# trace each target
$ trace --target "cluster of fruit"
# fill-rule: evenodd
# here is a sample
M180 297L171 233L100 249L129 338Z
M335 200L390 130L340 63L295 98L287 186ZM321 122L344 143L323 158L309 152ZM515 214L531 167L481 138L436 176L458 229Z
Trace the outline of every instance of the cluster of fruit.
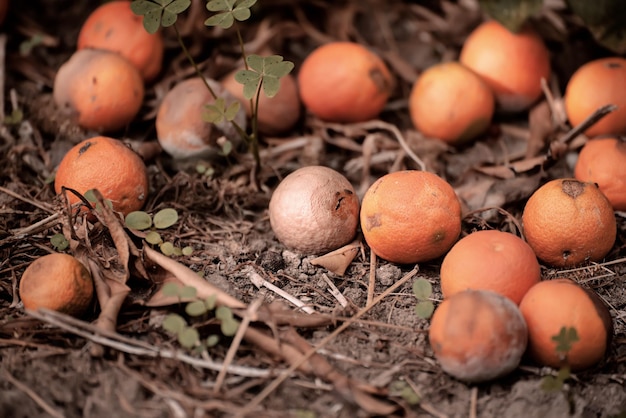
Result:
M509 232L479 231L461 238L462 207L451 185L433 173L411 170L390 173L376 180L360 201L348 179L328 167L304 167L290 174L276 188L269 205L270 223L278 239L290 248L309 255L334 250L353 240L359 227L373 253L393 263L412 264L444 257L440 275L444 300L434 313L429 335L433 350L445 370L466 381L494 378L514 369L527 349L539 363L556 367L565 361L574 368L590 367L603 357L612 333L610 312L597 296L571 281L541 281L539 261L559 268L603 259L613 247L617 232L614 210L626 210L626 147L618 137L591 139L581 151L573 178L554 180L543 185L528 200L522 218L525 241ZM443 63L426 70L415 82L409 101L411 120L422 134L456 144L466 143L485 132L497 108L507 112L525 110L542 96L540 80L550 77L550 56L540 37L528 27L515 35L491 20L481 25L467 38L458 62ZM55 102L72 113L81 127L102 133L115 132L134 120L143 103L145 83L153 82L161 71L164 50L161 34L148 34L127 1L112 1L97 8L81 28L76 53L59 69L54 85ZM348 42L333 42L317 48L302 63L297 80L290 76L281 78L281 88L274 98L261 97L258 116L260 132L272 135L290 130L300 117L300 106L325 121L344 123L364 121L379 116L393 91L395 80L382 59L363 46ZM146 168L141 158L117 139L98 135L75 145L62 160L54 180L57 194L68 188L82 194L96 187L122 215L142 208L149 192ZM220 82L195 77L181 82L165 94L155 120L158 141L175 159L200 155L214 149L216 139L222 135L234 141L238 137L225 126L214 126L202 118L202 108L215 99L204 86L205 82L228 101L239 100L244 104L236 122L242 126L250 115L249 101L243 99L242 87L230 73ZM578 124L598 107L612 102L620 107L587 131L587 136L626 134L626 96L618 94L626 87L626 61L619 57L589 62L573 75L565 92L565 108L571 124ZM575 327L581 339L564 359L559 356L551 339L563 327ZM44 288L30 285L26 272L19 285L26 308L32 307L27 290ZM66 261L75 273L67 277L86 277L80 266ZM615 172L607 172L609 158L620 159ZM66 194L71 203L79 201L73 193Z
M145 83L153 82L161 72L164 52L162 32L148 33L143 26L143 17L135 14L131 9L131 1L117 1L104 3L92 12L82 26L77 41L77 51L58 70L54 84L54 102L83 128L101 133L115 132L127 126L137 115L144 101ZM204 107L215 102L216 98L223 98L227 105L236 100L241 101L242 107L234 121L245 129L245 117L250 115L250 101L243 99L243 85L234 80L234 71L224 76L220 82L207 78L194 77L181 81L166 93L159 108L155 122L158 139L163 149L175 158L198 157L217 151L216 140L221 135L234 142L240 140L239 134L227 123L214 125L203 119ZM289 75L281 79L279 94L271 98L260 96L258 123L260 133L273 135L283 133L291 128L300 117L300 102L294 77Z
M461 239L461 205L450 183L432 173L416 171L395 172L379 178L367 191L360 204L346 178L332 169L306 166L287 176L274 192L269 210L271 224L277 238L288 247L304 253L319 253L335 249L353 240L359 226L370 249L383 259L400 264L416 263L444 257L440 276L444 300L434 313L430 327L430 343L444 370L463 380L478 381L502 376L516 368L525 352L541 365L579 370L596 365L605 355L613 332L611 314L598 295L568 279L542 281L539 262L559 268L601 261L615 245L617 227L614 210L626 210L626 145L618 135L626 134L626 97L620 93L626 86L626 59L614 57L594 60L577 69L567 85L563 104L569 121L575 127L603 105L616 104L617 109L584 132L590 139L580 152L572 178L553 179L537 189L527 201L522 218L524 239L510 233L493 230L474 232ZM529 26L514 34L493 20L476 27L465 42L458 61L438 64L424 71L414 83L409 100L410 116L418 132L458 146L480 137L490 125L495 112L517 112L527 110L542 96L541 80L551 76L550 54L539 35ZM356 122L370 119L382 112L394 82L384 63L371 51L351 43L333 43L318 48L303 63L299 74L301 99L308 111L329 122ZM581 339L563 353L554 338L561 330L574 328ZM329 74L328 64L341 69Z
M285 246L305 254L316 254L337 249L353 240L359 227L370 249L378 256L394 263L409 264L443 258L440 273L440 283L444 300L435 310L430 326L430 343L444 370L462 380L477 381L500 377L516 368L526 351L541 365L557 367L567 364L574 371L593 366L604 357L612 336L612 320L608 308L595 293L568 279L542 281L539 260L554 267L575 266L589 260L599 261L612 249L616 235L616 220L610 203L596 185L572 179L553 180L540 187L528 200L523 213L523 230L528 242L512 233L495 230L473 232L459 239L462 227L461 205L451 185L437 175L425 171L407 170L384 175L370 186L360 204L350 183L341 173L327 167L312 166L301 168L288 175L276 188L269 205L270 222L275 235ZM564 358L553 339L563 327L575 329L580 339Z

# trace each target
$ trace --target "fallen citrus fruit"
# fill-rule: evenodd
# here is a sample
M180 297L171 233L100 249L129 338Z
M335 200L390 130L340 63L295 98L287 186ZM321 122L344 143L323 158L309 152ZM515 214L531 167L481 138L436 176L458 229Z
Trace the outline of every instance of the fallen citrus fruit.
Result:
M443 260L440 273L441 283L441 289L445 299L466 289L480 289L493 291L511 299L514 303L519 304L527 291L534 285L540 281L541 276L539 263L531 247L522 239L511 233L494 230L485 230L472 233L462 238L452 247Z
M550 57L549 52L542 40L534 30L527 26L517 33L513 33L494 20L489 20L480 25L467 37L460 54L460 62L480 75L494 92L497 104L500 109L507 112L515 112L524 110L531 106L542 94L541 79L548 81L551 73Z
M223 149L217 144L220 137L228 140L236 147L241 141L241 137L230 121L224 120L217 123L208 122L205 117L207 111L206 106L215 104L215 100L200 77L194 77L179 82L166 94L159 107L155 122L158 142L165 151L175 159L199 158L216 156ZM204 79L217 96L224 99L226 108L238 100L219 83L211 79ZM244 131L246 127L246 112L241 106L233 119Z
M461 230L461 205L451 185L435 174L423 171L406 170L387 174L380 178L369 187L362 200L360 218L361 228L368 245L380 257L392 262L404 264L426 261L439 257L449 250L458 238Z
M349 42L332 42L319 47L306 57L299 70L298 83L301 99L306 109L324 121L347 123L367 121L378 116L386 104L394 85L392 76L384 62L375 54L360 44Z
M358 226L359 206L358 198L350 182L340 173L328 167L320 166L306 166L298 169L286 176L275 189L269 203L269 214L271 227L279 241L289 248L304 254L318 254L337 249L353 240Z
M626 211L626 143L624 138L620 137L605 137L590 140L584 145L580 152L575 166L574 173L575 178L581 181L595 183L610 202L615 210L622 211Z
M34 310L45 308L75 316L79 316L85 312L90 305L94 295L93 283L90 273L81 262L72 256L61 253L53 253L38 258L27 267L20 280L19 293L25 309Z
M61 193L63 186L73 189L82 194L92 189L98 189L105 199L110 200L114 210L118 211L125 215L131 212L142 208L147 198L148 192L148 179L145 165L142 159L131 149L122 142L113 138L98 136L83 141L77 144L66 153L58 167L55 178L55 190L57 194ZM72 193L66 193L71 204L77 203L80 199Z
M74 118L79 126L100 132L110 132L118 130L129 124L135 117L139 111L143 102L144 94L144 81L136 68L125 58L115 52L92 49L82 49L74 53L67 62L60 67L55 77L53 89L53 97L57 106Z
M613 332L613 326L610 312L597 294L582 287L570 279L555 279L538 283L527 292L520 305L520 309L527 323L529 331L529 342L528 350L533 359L541 365L557 368L567 364L575 371L588 368L599 362L604 356L610 344ZM564 327L567 330L574 328L578 338L576 341L566 341L572 345L568 352L560 351L558 336Z
M528 200L525 206L522 217L524 233L527 241L539 259L553 266L561 267L577 265L586 261L601 261L611 249L616 239L617 226L612 205L594 183L583 182L573 179L557 179L548 182L535 191Z
M415 127L425 136L440 139L451 144L462 144L473 139L484 132L489 127L494 111L494 97L490 88L474 72L457 62L447 62L430 67L421 74L414 84L409 99L410 116Z
M600 107L611 104L616 105L617 109L605 116L584 132L587 136L592 137L605 134L610 135L626 134L626 97L622 92L626 90L626 59L619 57L611 57L591 61L579 67L567 83L564 99L565 110L571 124L575 127Z
M429 342L436 358L445 372L461 380L471 382L480 382L494 379L505 375L517 368L527 347L528 333L527 326L519 309L511 300L497 293L485 290L465 290L445 299L436 309L432 317L429 332Z
M297 86L297 81L293 75L289 74L279 79L280 86L276 95L270 98L265 93L261 92L258 104L258 126L259 132L268 135L277 135L286 133L296 124L300 117L301 113L301 104ZM245 99L243 92L243 85L235 80L236 70L226 75L221 81L222 85L234 96L242 103L248 117L251 116L250 100Z
M149 34L143 26L143 17L133 13L130 1L112 1L101 5L92 12L84 22L78 35L77 44L77 49L91 48L108 50L119 53L131 62L139 71L144 79L148 81L153 80L161 70L164 48L162 36L160 32Z

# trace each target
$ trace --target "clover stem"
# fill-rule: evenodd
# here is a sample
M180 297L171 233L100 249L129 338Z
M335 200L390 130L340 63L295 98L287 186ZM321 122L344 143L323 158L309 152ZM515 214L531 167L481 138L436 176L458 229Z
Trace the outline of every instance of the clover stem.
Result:
M179 43L185 55L197 74L200 78L211 95L216 100L218 97L207 81L197 64L189 52L175 23L173 26ZM232 120L230 122L243 140L250 145L257 167L260 167L260 157L258 147L258 142L256 134L256 128L253 128L253 135L248 135L242 127L235 121ZM247 65L245 57L244 44L239 30L237 28L237 32L241 48L244 55L244 63ZM252 115L256 115L256 111L254 111Z
M246 135L247 139L256 164L256 171L260 170L260 158L258 140L258 126L257 119L259 98L262 79L255 96L256 98L256 104L253 98L250 99L250 107L252 130L252 135ZM249 70L247 59L247 55L245 49L245 45L237 22L234 24L244 64L246 70Z
M187 58L190 63L193 67L196 73L201 79L208 90L214 99L218 98L216 94L207 81L203 75L198 65L193 58L189 52L186 46L178 29L176 24L174 24L173 27L177 36L177 39L182 49L184 54Z

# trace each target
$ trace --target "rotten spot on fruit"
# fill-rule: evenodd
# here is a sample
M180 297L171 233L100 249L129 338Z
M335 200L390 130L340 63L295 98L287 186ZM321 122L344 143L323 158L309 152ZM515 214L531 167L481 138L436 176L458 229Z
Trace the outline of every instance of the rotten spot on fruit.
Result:
M84 153L91 147L92 143L93 142L87 142L82 146L81 146L78 152L79 155L81 155Z
M389 78L385 76L379 68L375 67L369 70L369 76L378 89L382 93L389 93L392 89L392 84Z
M367 218L366 226L367 230L370 230L376 227L378 227L382 225L380 213L379 215L378 213L368 217Z
M433 237L433 242L436 243L440 242L445 239L446 233L445 235L445 231L441 230L440 230L436 232Z
M584 184L578 181L574 180L564 180L562 183L562 189L565 194L572 198L575 198L583 194L585 188Z

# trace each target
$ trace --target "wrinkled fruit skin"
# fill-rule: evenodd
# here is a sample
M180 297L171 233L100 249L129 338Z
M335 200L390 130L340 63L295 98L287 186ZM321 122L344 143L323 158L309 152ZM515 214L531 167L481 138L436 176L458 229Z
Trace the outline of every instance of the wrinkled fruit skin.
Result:
M303 254L320 254L337 249L353 240L359 222L359 201L351 183L341 174L331 168L320 166L308 166L296 170L283 179L274 192L269 203L269 214L271 227L279 241L289 248Z
M507 298L494 292L485 290L467 290L456 294L445 300L438 306L433 315L429 332L429 341L436 358L445 372L460 380L468 382L482 382L502 377L517 368L526 349L528 338L528 331L526 323L517 305Z

